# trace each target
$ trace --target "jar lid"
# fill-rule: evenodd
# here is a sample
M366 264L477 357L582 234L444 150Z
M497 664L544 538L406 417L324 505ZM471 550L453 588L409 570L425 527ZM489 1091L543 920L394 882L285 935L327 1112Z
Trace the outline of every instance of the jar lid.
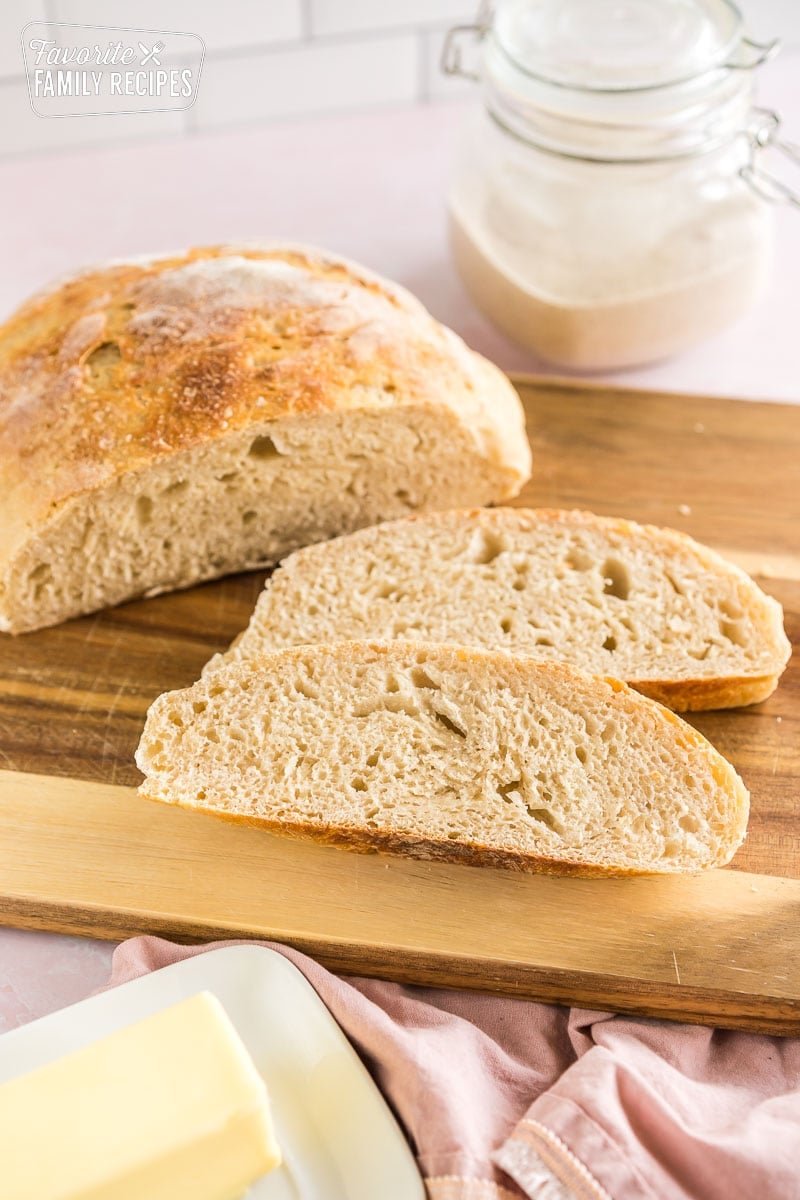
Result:
M742 39L742 16L731 0L500 0L494 16L493 33L497 46L518 70L544 83L586 91L613 92L669 87L730 64Z

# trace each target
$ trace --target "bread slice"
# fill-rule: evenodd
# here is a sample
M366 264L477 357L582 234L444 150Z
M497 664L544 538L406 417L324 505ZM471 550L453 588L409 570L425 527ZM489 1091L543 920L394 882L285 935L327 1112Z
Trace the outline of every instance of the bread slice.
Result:
M0 627L11 632L35 629L142 594L154 594L232 572L275 562L299 546L412 511L494 502L515 495L529 474L530 458L521 403L504 375L434 320L409 293L353 264L318 251L282 246L211 247L157 259L115 263L76 277L31 300L0 329Z
M749 796L735 771L704 738L672 713L613 679L594 678L562 664L448 645L346 642L285 650L226 665L186 690L163 694L150 709L135 761L146 777L140 792L149 798L349 848L532 871L586 875L694 871L728 862L745 834Z
M790 654L780 606L739 569L679 532L578 512L514 509L447 512L395 521L295 553L284 561L265 586L248 628L227 654L208 665L298 644L376 637L456 643L562 660L595 674L610 674L678 711L742 705L764 699L772 692Z

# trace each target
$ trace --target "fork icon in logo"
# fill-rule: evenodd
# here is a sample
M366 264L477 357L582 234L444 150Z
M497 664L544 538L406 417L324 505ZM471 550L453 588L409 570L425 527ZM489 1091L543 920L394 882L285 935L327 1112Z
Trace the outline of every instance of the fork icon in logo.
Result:
M156 56L165 49L165 44L161 41L157 41L150 50L143 42L139 41L138 45L142 55L141 60L141 65L146 65L152 61L156 66L160 66L160 59Z

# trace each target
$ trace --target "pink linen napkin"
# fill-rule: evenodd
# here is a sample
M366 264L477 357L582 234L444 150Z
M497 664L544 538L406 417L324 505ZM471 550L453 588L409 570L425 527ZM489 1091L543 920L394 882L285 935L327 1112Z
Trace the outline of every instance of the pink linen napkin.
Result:
M265 943L295 964L308 979L361 1056L398 1117L416 1153L431 1200L634 1200L798 1200L800 1196L800 1039L783 1039L631 1018L484 995L336 977L309 958L287 947ZM216 946L179 946L157 938L141 937L123 943L114 954L110 987Z

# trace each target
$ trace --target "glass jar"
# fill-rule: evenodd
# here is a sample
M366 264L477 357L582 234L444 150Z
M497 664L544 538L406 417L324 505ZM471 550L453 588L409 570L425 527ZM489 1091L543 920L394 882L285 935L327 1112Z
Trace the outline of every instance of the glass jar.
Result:
M501 0L493 15L477 28L484 107L471 126L451 187L449 205L452 242L459 271L478 304L505 332L549 361L573 369L614 369L664 358L727 326L753 305L764 285L771 241L770 180L756 164L756 154L776 136L777 117L753 108L752 69L778 47L757 45L743 36L740 13L726 0ZM462 73L457 29L445 45L445 69Z

